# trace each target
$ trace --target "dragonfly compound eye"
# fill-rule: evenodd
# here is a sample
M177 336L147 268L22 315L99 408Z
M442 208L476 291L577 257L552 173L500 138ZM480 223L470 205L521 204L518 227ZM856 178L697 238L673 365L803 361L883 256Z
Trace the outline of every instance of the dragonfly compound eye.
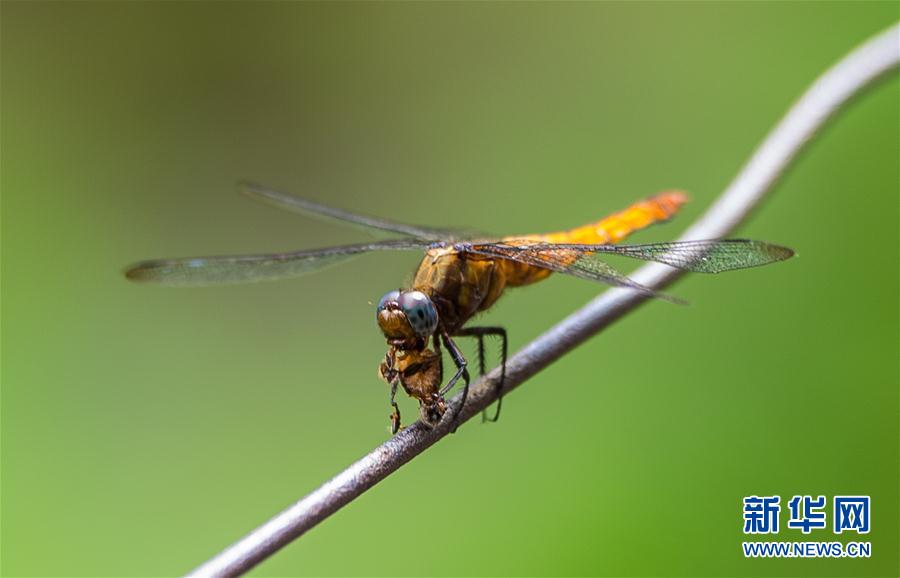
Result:
M400 290L394 290L385 294L380 300L377 307L376 315L387 307L388 302L394 302L396 303L400 295Z
M434 333L437 328L438 320L438 313L431 299L423 293L418 291L410 291L399 294L397 301L414 332L421 337L427 337Z

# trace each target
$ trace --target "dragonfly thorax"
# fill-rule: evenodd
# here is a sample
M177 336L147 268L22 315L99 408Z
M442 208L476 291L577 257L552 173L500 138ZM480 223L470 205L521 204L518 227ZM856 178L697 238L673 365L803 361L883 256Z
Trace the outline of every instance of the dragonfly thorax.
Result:
M384 295L379 302L376 314L376 319L386 338L391 342L397 343L401 342L408 343L426 340L436 331L439 319L436 307L430 298L422 292L413 290L409 291L394 290Z

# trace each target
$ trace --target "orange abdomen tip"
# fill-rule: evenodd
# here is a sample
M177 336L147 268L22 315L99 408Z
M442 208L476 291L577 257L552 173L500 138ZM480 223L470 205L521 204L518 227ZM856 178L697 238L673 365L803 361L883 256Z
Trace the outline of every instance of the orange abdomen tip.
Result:
M684 191L676 190L664 191L655 195L647 200L657 205L665 216L663 218L667 219L673 216L689 199L688 195Z
M632 233L642 229L652 224L669 220L689 198L683 191L672 190L659 193L653 196L637 202L623 210L595 223L594 240L589 242L602 243L615 243L622 240Z
M596 244L604 244L620 242L632 233L656 223L669 220L688 199L687 193L677 190L662 192L639 201L616 213L592 223L566 231L528 237L551 243Z

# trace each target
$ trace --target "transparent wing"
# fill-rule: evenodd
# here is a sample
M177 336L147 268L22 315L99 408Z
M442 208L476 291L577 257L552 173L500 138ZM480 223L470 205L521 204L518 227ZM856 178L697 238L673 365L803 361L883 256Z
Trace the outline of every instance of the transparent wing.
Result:
M384 250L422 250L431 245L429 240L390 240L371 243L340 246L294 252L250 255L200 257L154 260L139 262L126 269L125 275L129 280L179 286L191 286L241 283L288 278L319 270L363 253Z
M471 237L477 233L461 230L432 228L406 224L354 213L279 191L255 183L241 182L241 189L244 194L253 199L285 210L318 218L352 225L369 232L391 232L420 239L437 240L450 240Z
M672 299L634 281L618 271L602 260L602 254L611 254L657 262L691 272L715 273L764 265L790 258L795 253L787 247L752 240L730 239L657 243L634 245L562 244L536 242L525 240L509 240L497 243L463 243L457 245L465 250L484 255L504 258L578 277L602 282L615 286L626 287L657 297Z
M646 295L678 303L684 303L683 300L658 292L631 279L608 264L599 259L592 258L591 253L569 248L571 245L548 244L522 245L503 243L465 243L455 245L461 250L483 255L507 259L589 280L602 282L613 286L630 288Z
M625 245L568 245L564 244L548 245L532 245L529 249L540 253L557 250L572 251L585 256L598 253L611 254L661 263L690 272L717 273L760 266L788 259L794 255L794 251L786 247L760 241L741 239L728 239L724 240L704 240Z

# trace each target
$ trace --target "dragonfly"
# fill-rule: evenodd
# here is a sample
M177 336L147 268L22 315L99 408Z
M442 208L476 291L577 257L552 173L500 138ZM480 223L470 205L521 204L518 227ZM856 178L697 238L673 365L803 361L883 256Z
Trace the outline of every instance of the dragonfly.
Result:
M503 326L470 326L466 323L495 304L507 288L531 285L557 272L638 292L646 296L681 302L631 279L608 264L604 257L612 255L660 263L690 272L716 273L759 266L785 260L795 254L790 248L757 240L721 239L629 244L618 243L635 231L671 219L688 198L682 191L665 191L635 203L625 209L583 226L561 232L492 238L462 230L425 227L355 213L253 183L242 183L242 192L250 198L289 211L350 225L374 233L393 233L397 238L292 252L161 259L137 262L124 272L128 280L176 286L196 286L250 282L288 278L310 273L359 255L381 251L424 251L410 285L387 292L378 302L374 316L389 348L378 366L378 375L390 386L391 432L396 434L402 423L396 398L399 387L419 403L420 422L432 428L448 414L446 396L459 381L463 382L461 400L451 414L454 432L471 383L467 361L455 339L468 336L477 340L480 373L485 374L485 338L500 338L501 352L500 377L496 384L497 403L492 417L483 412L485 422L499 419L506 373L508 334ZM443 348L447 349L456 369L447 383L443 381Z

